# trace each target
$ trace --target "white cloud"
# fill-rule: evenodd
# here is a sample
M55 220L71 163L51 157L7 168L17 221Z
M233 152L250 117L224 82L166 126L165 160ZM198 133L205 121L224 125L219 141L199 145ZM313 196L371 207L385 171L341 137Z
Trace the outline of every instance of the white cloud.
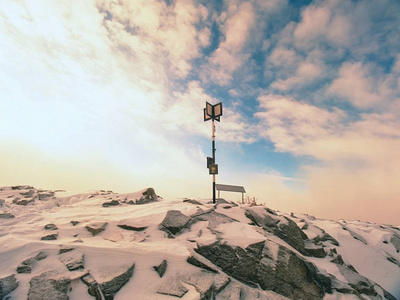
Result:
M359 63L344 63L339 72L339 77L333 81L327 91L331 94L337 95L351 102L355 106L362 109L369 108L379 105L387 101L385 92L380 94L379 88L381 83L379 79L371 75L373 71L369 68L358 62Z
M249 54L244 50L249 37L249 33L254 24L255 18L255 14L253 6L250 2L244 2L240 4L231 3L226 12L224 11L219 18L220 25L223 38L218 47L209 59L209 65L207 69L207 73L210 74L212 82L222 85L227 85L232 79L233 73L238 70L249 57Z
M104 15L108 12L112 15L111 19L105 21L105 26L110 31L110 36L116 47L124 53L139 72L150 70L149 78L155 78L161 73L160 77L172 75L183 78L191 71L191 60L199 57L201 48L206 47L209 43L210 32L205 21L208 15L207 9L202 5L189 0L176 1L173 5L167 6L165 2L139 0L120 3L99 0L97 5ZM197 26L202 26L201 31L197 30Z

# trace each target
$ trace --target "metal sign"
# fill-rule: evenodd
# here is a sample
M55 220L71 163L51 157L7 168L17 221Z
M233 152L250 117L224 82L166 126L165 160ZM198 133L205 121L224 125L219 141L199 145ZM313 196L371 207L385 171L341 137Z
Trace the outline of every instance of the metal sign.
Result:
M219 122L220 122L220 118L222 115L222 102L221 102L217 104L213 105L207 102L206 103L206 108L204 108L204 121L212 120L216 120Z

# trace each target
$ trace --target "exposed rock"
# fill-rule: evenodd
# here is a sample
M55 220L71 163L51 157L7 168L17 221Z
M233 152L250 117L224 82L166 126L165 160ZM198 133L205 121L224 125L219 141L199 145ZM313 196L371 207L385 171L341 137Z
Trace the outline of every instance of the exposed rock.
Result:
M42 201L54 196L55 193L51 191L41 191L39 192L38 193L38 199Z
M22 190L33 189L35 188L27 185L19 185L17 186L12 186L11 189L14 190Z
M339 242L327 233L323 231L323 236L316 236L313 240L315 244L319 244L317 243L322 242L331 241L333 245L338 246L339 246Z
M148 228L146 227L136 227L122 224L120 225L116 225L119 227L126 230L136 231L138 232L143 231Z
M58 236L58 233L54 233L54 234L47 235L41 238L41 240L57 240Z
M5 200L4 199L0 199L0 207L1 207L5 204Z
M279 248L277 260L275 260L268 247L268 242L262 242L251 245L245 249L238 247L232 247L226 244L215 243L211 245L204 246L200 246L196 251L218 266L227 274L248 285L255 287L259 286L264 290L270 290L292 299L321 299L326 292L331 292L331 279L321 274L317 268L312 263L305 261L293 252L288 249L276 244L274 246Z
M84 269L84 254L80 252L76 251L72 251L74 252L67 252L63 254L60 255L60 261L63 262L70 272L71 271L72 271Z
M211 272L216 273L217 273L217 271L211 268L205 264L203 263L193 256L191 256L187 258L187 262L195 266Z
M140 199L136 199L134 203L132 203L138 205L150 203L155 201L155 199L142 197ZM129 205L129 202L128 203Z
M286 242L295 249L304 255L309 255L305 249L304 238L307 238L294 221L288 218L284 217L285 222L281 222L281 220L268 212L268 210L264 209L262 210L258 208L256 209L250 209L252 208L246 210L245 214L254 224L263 228L267 231L277 236Z
M15 218L15 216L13 214L9 213L0 213L0 219L6 219Z
M105 298L102 291L101 290L99 285L90 273L87 274L81 277L82 282L84 282L88 287L88 292L91 296L95 297L96 300L104 300Z
M311 256L319 258L323 258L326 257L327 254L323 247L312 247L310 248L306 248L306 252Z
M184 200L183 201L183 202L188 203L190 203L195 205L199 205L203 206L203 204L196 200L190 199L186 199Z
M74 250L76 248L63 248L59 250L59 254L61 254L69 252Z
M19 284L14 274L3 278L0 278L0 299L6 299L6 296L17 288Z
M28 265L22 265L17 267L17 273L22 274L27 274L31 273L32 269L32 266Z
M216 295L215 300L227 300L225 299L234 300L239 300L243 299L241 297L242 289L240 285L235 283L232 283L232 282L226 286L220 293Z
M161 276L162 278L165 273L167 268L167 260L166 262L165 258L159 266L155 266L153 267L155 271L159 274L160 278Z
M117 200L113 200L109 202L105 202L101 205L104 207L117 206L121 203Z
M71 221L71 223L74 227L75 226L81 222L77 221Z
M160 225L160 229L169 233L173 235L175 235L181 231L182 229L186 227L191 219L191 218L185 215L179 211L177 210L169 210L166 215L164 219Z
M146 200L153 200L157 199L157 196L154 189L152 188L146 188L148 189L141 194L145 197Z
M218 213L213 210L209 210L204 213L200 214L193 218L197 221L209 221L208 228L213 231L221 224L225 224L228 223L237 222L238 221L224 214Z
M51 224L46 224L44 228L47 230L58 230L57 226L55 224L49 223Z
M395 235L394 234L391 238L390 242L392 243L398 253L400 252L400 238Z
M48 254L46 252L42 251L38 253L35 257L35 259L39 261L44 259L47 258Z
M352 288L353 288L361 294L364 294L370 296L376 296L378 295L371 281L359 274L351 270L347 267L343 265L337 265L341 274L344 276L349 283Z
M48 253L41 251L34 257L29 258L23 261L20 266L17 267L17 272L20 273L25 273L23 274L31 273L32 270L35 266L37 261L47 258L47 254Z
M25 198L29 198L33 197L33 196L35 192L36 191L32 189L25 192L20 192L20 195L24 197Z
M180 298L184 296L188 291L186 287L182 285L181 281L175 277L171 277L166 281L158 288L157 293L165 295L172 296Z
M99 233L103 232L108 224L109 223L105 222L103 223L93 223L89 225L88 224L85 228L94 236L98 235Z
M30 203L34 202L34 200L32 199L24 199L15 201L15 198L13 202L13 203L18 205L25 206ZM18 199L17 197L16 199Z
M199 292L201 300L206 300L211 299L228 285L230 281L229 277L219 274L211 273L205 270L192 274L188 277L183 278L182 280L187 283L194 286L197 292Z
M133 274L133 273L135 265L134 263L127 271L107 282L100 283L99 286L106 300L110 300L114 298L115 294L129 281Z
M60 278L55 274L54 274L48 272L32 278L30 282L30 287L28 295L28 300L41 300L45 299L60 300L67 300L70 298L67 294L70 288L71 280L67 278Z

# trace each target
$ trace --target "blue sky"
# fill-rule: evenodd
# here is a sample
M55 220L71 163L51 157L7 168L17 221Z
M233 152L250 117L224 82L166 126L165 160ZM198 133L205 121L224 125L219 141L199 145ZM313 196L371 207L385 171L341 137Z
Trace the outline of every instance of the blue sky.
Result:
M203 123L202 110L206 102L223 103L224 114L217 126L217 161L220 173L217 177L219 183L244 185L249 195L275 209L315 214L321 217L359 219L399 224L400 140L400 2L393 0L346 1L342 0L314 1L257 0L247 1L160 1L156 0L114 1L7 1L0 2L0 102L0 179L2 185L29 184L48 189L59 188L77 192L98 189L110 189L120 192L134 191L151 185L163 197L211 197L211 179L206 168L205 157L211 155L211 123ZM236 195L226 195L236 200Z

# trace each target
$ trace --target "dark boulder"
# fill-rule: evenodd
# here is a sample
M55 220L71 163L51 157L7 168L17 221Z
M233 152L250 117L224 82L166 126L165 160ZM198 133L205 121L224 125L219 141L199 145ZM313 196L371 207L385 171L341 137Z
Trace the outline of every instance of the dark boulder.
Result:
M53 234L47 235L41 238L41 240L57 240L58 236L58 233Z
M88 224L85 228L94 236L98 235L99 233L103 232L108 224L109 223L105 222L103 223L93 223L89 225Z
M101 205L104 207L117 206L121 203L117 200L113 200L109 202L105 202Z
M185 215L178 210L169 210L166 215L164 219L160 225L160 229L170 234L175 235L181 231L182 229L186 228L191 218Z
M14 274L3 278L0 278L0 299L6 299L6 296L16 289L17 288L19 284Z
M13 214L9 213L0 213L0 219L6 219L15 218L15 216Z
M157 196L154 189L152 188L147 188L142 194L146 200L153 200L157 199Z
M39 261L44 259L48 256L46 252L42 251L41 251L34 257L29 258L23 261L20 266L17 267L17 273L22 273L24 274L31 273L32 270L35 266L38 260Z
M160 278L165 274L167 267L167 260L164 259L161 263L160 265L156 266L153 267L155 271L159 274Z
M56 230L58 229L56 225L51 223L49 224L47 224L43 227L47 230Z

